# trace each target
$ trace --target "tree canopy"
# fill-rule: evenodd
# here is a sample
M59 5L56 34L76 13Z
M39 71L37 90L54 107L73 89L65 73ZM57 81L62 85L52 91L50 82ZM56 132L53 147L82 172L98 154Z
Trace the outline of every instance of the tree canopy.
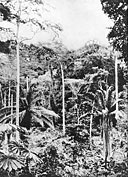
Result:
M122 57L124 58L127 63L128 61L128 49L127 51L128 43L128 33L127 29L128 17L128 11L127 0L101 0L101 2L103 10L108 16L110 18L113 20L114 24L112 28L110 28L110 31L108 35L108 38L111 44L113 44L113 46L114 48L122 53Z

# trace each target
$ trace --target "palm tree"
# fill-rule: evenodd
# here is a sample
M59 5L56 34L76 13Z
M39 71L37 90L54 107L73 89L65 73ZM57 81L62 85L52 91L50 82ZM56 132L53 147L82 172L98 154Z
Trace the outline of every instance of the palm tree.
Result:
M46 109L44 106L44 102L47 100L44 100L44 95L40 90L35 93L33 93L36 88L36 86L34 85L32 86L31 86L26 98L26 99L22 100L24 101L25 109L22 110L24 111L22 111L24 115L22 121L21 120L21 125L27 125L27 128L30 128L30 124L32 121L32 119L35 119L33 120L37 122L43 127L44 127L44 123L48 125L49 127L54 128L54 124L53 117L57 118L59 117L54 111Z
M25 127L28 129L30 129L32 121L33 122L37 122L42 126L44 127L44 124L49 126L52 128L54 128L54 124L53 117L57 118L59 117L55 112L44 107L44 103L46 100L44 99L44 95L40 87L40 90L37 84L32 84L28 92L26 97L22 98L20 98L20 110L19 114L20 118L20 125ZM12 118L14 123L14 121L16 116L16 113L11 114L13 115L8 115L1 118L1 123L4 122L4 123L9 122L10 122ZM5 108L6 110L8 109L6 108Z

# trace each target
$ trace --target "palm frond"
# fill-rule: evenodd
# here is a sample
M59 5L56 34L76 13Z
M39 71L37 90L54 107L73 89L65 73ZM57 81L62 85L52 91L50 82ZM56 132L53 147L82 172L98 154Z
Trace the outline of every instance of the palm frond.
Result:
M0 118L1 116L1 115L5 115L10 113L12 108L13 108L13 111L15 107L16 108L15 106L7 106L0 109Z
M42 116L41 112L36 113L38 112L33 112L32 116L35 121L39 123L42 127L44 127L44 123L45 123L50 127L54 129L54 125L53 120L51 117L51 116L44 115L44 113ZM38 113L39 113L39 114L38 115Z
M41 114L45 116L46 115L47 116L51 116L57 118L59 118L59 115L54 112L54 111L46 109L47 108L41 107L40 111L41 109Z
M15 157L14 154L10 155L7 154L7 155L3 153L4 154L0 154L0 169L3 168L1 169L6 170L10 172L13 170L17 171L15 170L20 169L23 167L24 167L24 166L23 162L18 159L18 157Z
M47 125L53 129L55 129L54 125L53 120L50 120L48 116L47 118L46 115L43 119L43 120Z
M12 119L12 123L16 118L16 113L14 113L9 115L5 116L7 115L3 116L0 120L0 123L4 123L11 122ZM24 110L20 112L19 115L20 119L22 120L25 114L26 110Z
M32 117L35 121L39 123L42 127L44 127L44 123L42 119L41 121L41 118L38 118L36 114L35 116L33 113Z

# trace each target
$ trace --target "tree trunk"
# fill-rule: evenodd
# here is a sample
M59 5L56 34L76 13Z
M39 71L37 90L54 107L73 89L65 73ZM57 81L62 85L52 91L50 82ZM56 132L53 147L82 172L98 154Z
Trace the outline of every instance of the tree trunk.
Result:
M11 96L11 115L13 115L13 93ZM13 122L13 118L11 116L11 125Z
M17 48L16 46L17 52L17 85L16 100L16 125L19 126L19 103L20 89L20 67L19 52L19 46L20 42L19 37L19 32L20 22L21 8L21 2L22 1L18 0L19 10L18 8L17 23L17 32L16 36L17 40ZM16 140L19 141L19 133L20 132L16 131Z
M128 83L126 83L126 114L128 115ZM128 116L127 117L127 150L128 148ZM127 160L128 158L128 150L127 152Z
M90 150L92 147L92 125L93 115L94 103L93 101L92 111L91 109L91 111L90 124Z
M26 76L26 90L28 94L29 88L29 78L30 77Z
M118 118L118 67L117 56L115 56L115 83L116 97L116 121Z
M11 92L10 83L9 81L9 86L8 99L8 106L10 106L10 94Z
M107 161L110 155L110 133L108 121L108 118L106 116L102 119L104 119L103 122L103 143L104 149L103 147L104 153L105 167L106 169L107 167Z
M64 77L63 67L61 63L60 64L61 69L62 83L62 110L63 124L63 135L65 135L65 90Z
M90 121L90 150L92 147L92 124L93 114L91 114Z

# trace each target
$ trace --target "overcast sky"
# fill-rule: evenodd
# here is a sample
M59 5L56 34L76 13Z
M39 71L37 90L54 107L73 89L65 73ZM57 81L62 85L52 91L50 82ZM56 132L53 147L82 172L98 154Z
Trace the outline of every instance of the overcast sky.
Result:
M61 40L68 49L77 49L84 46L85 43L90 40L97 40L100 44L107 45L109 44L107 39L107 35L109 31L108 27L112 26L112 22L102 10L102 6L101 5L100 0L46 0L45 2L49 3L48 8L50 10L42 15L44 19L52 21L50 22L58 23L62 26L63 30L63 31L59 33L59 36ZM50 42L53 37L52 33L40 32L34 38L31 42ZM30 30L25 27L24 28L20 30L24 37L26 34L27 38L30 34Z
M55 22L56 22L60 23L64 31L60 33L60 37L65 45L70 49L77 49L83 46L87 41L92 40L96 40L100 42L100 43L104 45L108 45L107 35L109 31L108 27L112 26L112 22L102 10L102 6L101 5L100 0L52 0L50 1L53 7L54 7L49 14L49 18ZM43 35L38 35L35 40L41 40L41 36L42 36L42 40L45 39L46 33L45 35L41 34Z

